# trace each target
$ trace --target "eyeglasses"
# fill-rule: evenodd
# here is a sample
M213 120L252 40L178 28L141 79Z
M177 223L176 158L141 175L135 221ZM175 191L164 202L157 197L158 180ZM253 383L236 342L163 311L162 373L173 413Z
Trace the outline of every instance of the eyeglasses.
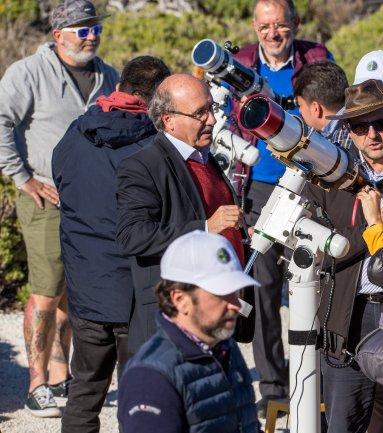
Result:
M102 32L102 25L100 24L96 24L96 25L89 27L66 27L62 29L62 31L76 33L76 36L80 39L86 39L88 36L90 32L96 37L98 37Z
M205 122L208 118L210 113L214 114L218 108L219 104L218 104L214 102L207 107L202 108L191 114L173 110L168 111L169 114L174 114L181 115L192 118L201 122Z
M369 131L370 126L372 126L376 132L382 132L383 130L383 119L379 119L381 120L377 120L369 122L353 123L349 122L347 123L348 129L354 133L359 136L366 135Z
M257 27L257 31L263 35L267 35L272 27L275 31L282 32L287 32L291 30L292 28L291 22L286 22L288 23L280 23L266 24L262 24Z

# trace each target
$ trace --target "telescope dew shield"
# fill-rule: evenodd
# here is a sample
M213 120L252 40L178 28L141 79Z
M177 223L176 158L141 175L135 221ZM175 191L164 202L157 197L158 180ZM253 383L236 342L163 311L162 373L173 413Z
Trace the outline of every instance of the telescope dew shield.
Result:
M262 95L253 95L245 102L240 111L239 120L242 127L248 130L258 138L268 141L275 149L283 152L293 149L299 142L302 136L301 128L297 127L295 117L289 115L276 103L270 99Z
M312 130L307 135L308 129L301 119L286 112L277 103L262 95L253 95L243 103L239 115L239 123L243 128L248 130L258 138L265 140L274 150L276 155L280 152L287 152L292 151L291 162L309 164L311 171L321 180L328 183L335 183L348 173L349 165L349 159L347 153L342 149L330 142L317 132ZM346 176L339 188L347 188L352 182L350 176ZM302 147L302 140L307 139L306 145Z
M230 85L234 87L240 97L253 92L262 90L262 80L256 72L251 69L246 67L234 59L231 53L221 47L211 39L203 39L194 46L192 53L192 61L197 66L219 78L223 79Z

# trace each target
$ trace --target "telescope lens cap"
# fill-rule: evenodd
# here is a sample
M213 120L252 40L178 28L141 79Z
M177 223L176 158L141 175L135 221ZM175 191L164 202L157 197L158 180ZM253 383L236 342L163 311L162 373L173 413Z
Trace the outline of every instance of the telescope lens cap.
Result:
M215 57L217 57L216 47L213 41L209 40L210 39L205 39L198 43L195 47L192 54L193 62L198 66L205 66L210 65L211 62L216 60Z

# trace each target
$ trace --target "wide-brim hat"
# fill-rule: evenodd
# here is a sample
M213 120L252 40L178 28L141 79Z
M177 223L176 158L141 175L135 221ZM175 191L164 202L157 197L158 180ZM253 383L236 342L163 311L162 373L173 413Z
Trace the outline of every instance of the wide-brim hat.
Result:
M368 114L383 108L383 84L382 80L370 79L359 84L348 87L345 92L345 109L341 114L328 116L325 117L332 120L337 119L348 119Z
M94 5L90 0L64 0L55 8L51 11L51 24L52 28L61 29L90 21L101 21L110 16L109 14L98 15Z

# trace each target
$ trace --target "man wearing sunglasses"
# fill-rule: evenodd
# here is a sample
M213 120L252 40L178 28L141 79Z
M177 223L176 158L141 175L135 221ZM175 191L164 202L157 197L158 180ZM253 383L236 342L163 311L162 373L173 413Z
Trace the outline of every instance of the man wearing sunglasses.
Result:
M352 433L365 432L369 424L374 403L375 383L365 377L354 361L344 368L334 368L333 363L339 366L350 359L346 353L353 354L358 343L366 335L378 327L383 296L383 288L375 285L369 280L367 272L370 256L362 236L367 224L360 204L356 197L347 192L335 190L328 192L308 184L305 194L309 199L321 206L338 232L350 240L350 251L345 257L336 260L336 274L334 295L326 326L329 345L321 361L323 377L323 395L328 426L328 433ZM371 79L347 88L345 92L345 107L343 112L326 117L330 120L340 120L348 130L353 143L349 151L360 159L365 175L372 184L379 184L383 179L383 81ZM325 325L328 310L331 281L324 280L323 285L322 301L318 313L322 329Z
M5 174L11 176L18 189L16 196L17 212L26 246L28 257L29 280L31 295L26 306L24 321L24 335L29 365L30 380L29 391L25 407L32 415L40 417L61 417L61 413L53 396L63 397L67 395L70 378L68 362L71 334L68 322L64 277L59 239L59 196L52 180L51 159L53 149L59 141L72 121L80 115L102 95L112 93L119 79L117 72L95 55L100 41L101 23L105 16L97 15L94 5L88 0L64 0L52 11L51 19L53 42L40 46L35 54L15 63L8 68L0 83L0 167Z
M264 78L275 93L293 101L293 78L305 64L327 59L333 57L322 44L296 39L300 21L293 0L256 0L254 7L253 27L259 43L246 45L235 57L246 66L254 68L260 76ZM253 350L256 368L260 376L260 391L263 399L258 403L259 417L265 418L268 400L287 397L289 393L288 378L288 368L285 362L281 333L280 311L284 269L283 265L276 264L284 250L278 245L270 249L267 254L258 256L254 269L254 276L262 285L256 289L256 321ZM245 211L247 224L255 225L262 209L278 181L285 171L285 166L276 160L266 148L266 143L256 139L247 131L242 131L245 138L256 145L260 153L260 162L249 170L245 166L242 170L248 174L245 192ZM291 109L291 114L299 114L298 109ZM234 104L235 112L238 107Z

